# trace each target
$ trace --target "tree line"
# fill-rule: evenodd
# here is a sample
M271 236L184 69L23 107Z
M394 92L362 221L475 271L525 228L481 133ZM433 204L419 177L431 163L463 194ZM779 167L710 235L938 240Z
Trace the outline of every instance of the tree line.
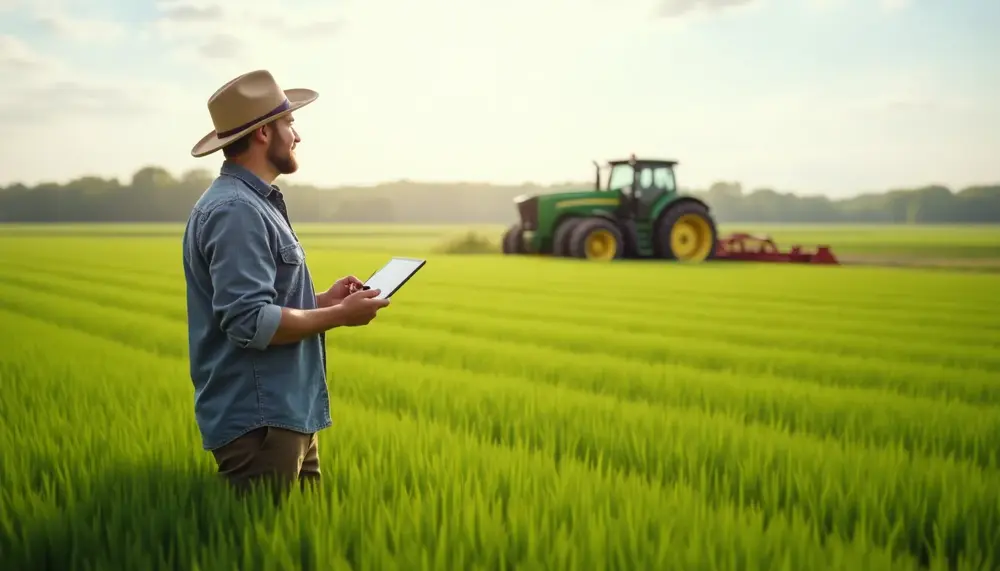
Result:
M940 185L893 190L841 199L798 195L761 188L747 192L737 182L719 182L706 189L681 189L705 199L720 222L801 223L876 223L923 224L946 223L1000 223L1000 184L973 186L956 191ZM329 190L305 185L282 185L290 213L299 222L438 223L507 223L517 218L512 199L521 194L554 192L591 187L593 182L566 183L553 185L495 185L484 183L422 183L403 180L370 187L341 187ZM176 177L162 168L152 166L139 169L126 185L118 180L89 176L63 184L45 183L30 187L18 183L0 189L0 222L182 222L215 175L207 170L193 170Z

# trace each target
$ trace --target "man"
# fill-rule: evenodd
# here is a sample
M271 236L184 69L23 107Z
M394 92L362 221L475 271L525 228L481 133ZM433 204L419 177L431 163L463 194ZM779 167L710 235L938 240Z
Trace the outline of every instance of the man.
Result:
M224 85L207 102L214 129L193 147L192 156L203 157L222 149L225 157L220 174L194 205L183 237L183 263L187 286L190 368L195 390L195 414L205 449L213 451L221 476L242 489L264 479L286 486L301 479L319 480L320 472L316 433L332 424L326 381L325 332L335 327L367 325L389 301L374 299L379 290L360 290L361 282L351 275L338 281L317 296L303 251L288 219L282 194L272 181L297 170L295 148L301 140L293 126L293 112L316 100L318 93L307 89L281 90L271 74L262 70L241 75Z

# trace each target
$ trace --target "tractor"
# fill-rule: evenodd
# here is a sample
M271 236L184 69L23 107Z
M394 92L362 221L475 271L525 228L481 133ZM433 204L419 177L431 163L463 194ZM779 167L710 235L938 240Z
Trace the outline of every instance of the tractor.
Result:
M633 155L626 159L608 161L605 165L608 175L602 185L602 166L595 161L595 189L552 194L524 195L514 198L520 219L505 231L502 242L504 254L541 254L595 260L612 260L626 258L657 258L687 262L700 262L714 257L718 239L716 226L706 203L695 197L678 194L674 172L677 161L645 158L639 160Z

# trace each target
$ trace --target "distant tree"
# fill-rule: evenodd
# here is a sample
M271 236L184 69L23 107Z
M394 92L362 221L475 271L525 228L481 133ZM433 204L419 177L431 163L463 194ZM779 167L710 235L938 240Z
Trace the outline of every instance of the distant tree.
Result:
M943 223L1000 223L1000 184L974 186L955 192L942 185L931 185L914 189L900 189L836 200L821 196L800 196L763 187L747 193L738 181L719 181L704 189L684 189L709 202L719 222L866 223L926 224ZM522 185L494 185L470 182L446 184L421 183L404 179L370 187L346 187L326 189L303 185L284 185L289 209L295 220L313 222L434 223L505 223L517 218L512 199L521 193L558 192L576 188L591 189L593 181L568 182L545 186L529 182ZM186 220L192 206L215 177L212 171L197 169L175 176L162 167L147 165L135 172L128 184L95 176L85 176L62 185L49 181L30 188L18 183L0 189L0 222L178 222Z

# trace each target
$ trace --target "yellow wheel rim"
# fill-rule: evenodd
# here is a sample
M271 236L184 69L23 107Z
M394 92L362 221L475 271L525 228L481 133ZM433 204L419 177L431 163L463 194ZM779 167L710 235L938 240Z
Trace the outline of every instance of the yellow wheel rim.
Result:
M616 238L610 231L599 229L588 234L585 243L585 251L587 259L606 260L610 260L614 258L617 253L618 245Z
M702 216L695 214L685 214L673 225L670 238L672 251L678 260L689 262L699 262L704 260L710 255L712 245L710 223Z

